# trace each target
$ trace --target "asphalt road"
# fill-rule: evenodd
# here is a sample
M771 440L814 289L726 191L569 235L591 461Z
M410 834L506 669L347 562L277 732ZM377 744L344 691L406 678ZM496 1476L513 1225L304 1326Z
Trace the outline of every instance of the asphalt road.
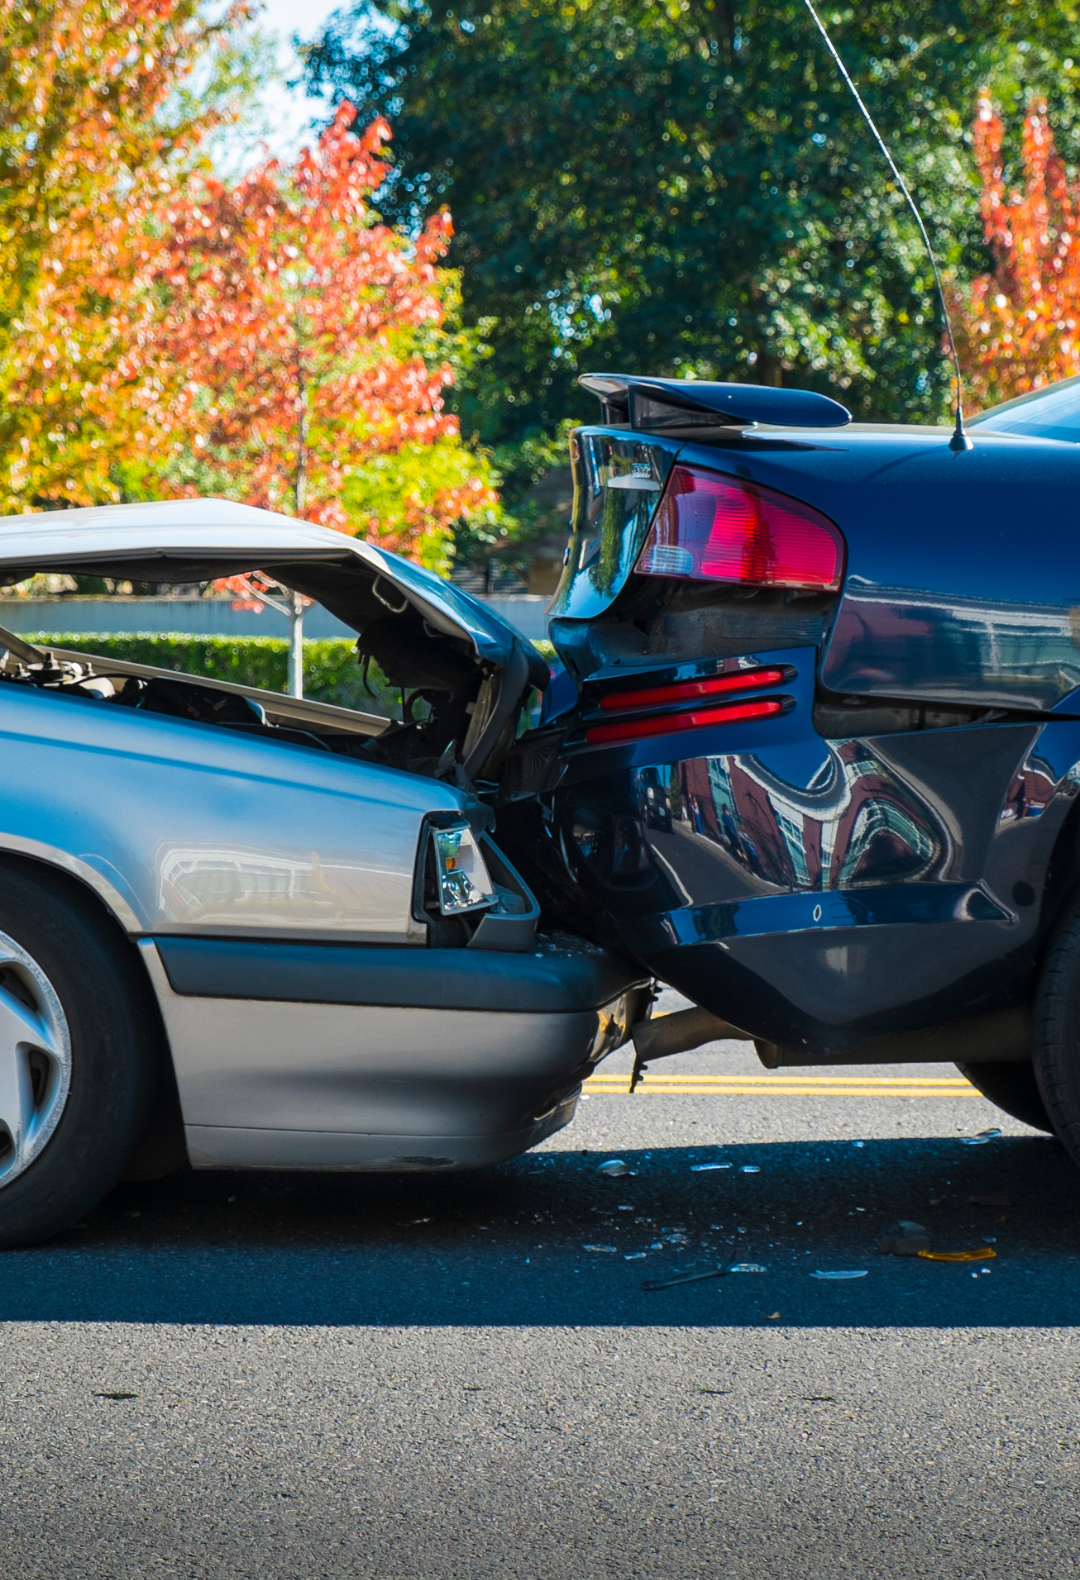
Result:
M1080 1542L1077 1319L1080 1315L1080 1177L1056 1143L1009 1120L961 1087L869 1086L870 1097L827 1086L787 1095L744 1049L728 1043L657 1066L652 1094L591 1094L574 1125L533 1154L485 1174L439 1177L192 1175L122 1188L65 1239L0 1260L0 1526L4 1580L257 1576L261 1580L321 1580L336 1576L704 1580L1060 1576L1075 1573ZM956 1264L877 1255L877 1238L898 1217L923 1222L937 1250L994 1249L994 1259ZM765 1268L650 1292L641 1286L735 1259ZM741 1075L747 1089L661 1093L663 1076ZM837 1073L846 1079L954 1075L935 1066ZM613 1157L630 1165L624 1178L598 1172ZM815 1272L862 1271L865 1278L819 1279Z

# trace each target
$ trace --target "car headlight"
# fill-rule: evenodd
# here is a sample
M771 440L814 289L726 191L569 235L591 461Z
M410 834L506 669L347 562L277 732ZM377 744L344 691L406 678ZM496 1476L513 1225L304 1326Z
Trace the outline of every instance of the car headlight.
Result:
M490 906L496 899L495 888L477 842L468 823L432 830L436 867L439 906L442 915L457 915Z

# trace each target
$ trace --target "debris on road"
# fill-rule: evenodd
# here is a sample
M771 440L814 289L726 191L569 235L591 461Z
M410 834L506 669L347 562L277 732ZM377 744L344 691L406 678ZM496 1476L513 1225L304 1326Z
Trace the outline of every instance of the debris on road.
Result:
M598 1172L610 1178L619 1178L630 1174L629 1166L623 1159L610 1159L599 1165Z
M745 1174L755 1174L761 1171L760 1167L755 1165L742 1165L739 1171Z
M868 1269L853 1270L815 1270L809 1275L815 1279L832 1281L858 1279L867 1276Z
M902 1220L890 1227L878 1246L879 1253L900 1256L912 1256L929 1249L928 1231L922 1225L910 1220Z
M642 1284L642 1289L648 1291L654 1291L691 1283L725 1276L730 1272L736 1270L731 1263L724 1266L700 1272L680 1275L664 1281L647 1281Z
M1001 1193L983 1193L976 1195L972 1195L967 1198L968 1204L990 1207L1010 1207L1012 1198L1007 1194Z
M690 1172L700 1172L716 1170L727 1170L734 1166L729 1162L715 1162L691 1165Z
M980 1132L976 1135L972 1137L961 1137L961 1143L967 1145L975 1145L986 1144L991 1140L1000 1137L1003 1133L1000 1128L991 1128Z
M944 1251L936 1252L926 1250L920 1251L916 1254L925 1259L943 1262L955 1263L988 1260L996 1257L996 1251L989 1246L985 1245L971 1250L948 1252Z

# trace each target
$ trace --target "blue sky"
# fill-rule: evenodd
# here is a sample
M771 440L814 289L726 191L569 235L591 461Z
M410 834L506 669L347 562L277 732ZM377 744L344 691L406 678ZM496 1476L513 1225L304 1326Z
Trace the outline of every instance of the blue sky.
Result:
M262 10L256 19L261 31L276 34L278 62L283 78L299 75L297 56L288 41L295 32L304 42L315 37L342 0L264 0ZM309 138L311 119L326 113L322 101L312 100L300 88L290 91L281 83L267 84L263 107L270 130L268 138L271 153L286 160Z

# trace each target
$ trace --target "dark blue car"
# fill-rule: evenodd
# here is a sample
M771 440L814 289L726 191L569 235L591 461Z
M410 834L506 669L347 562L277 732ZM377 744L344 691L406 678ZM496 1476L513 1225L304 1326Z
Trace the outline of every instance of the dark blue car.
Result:
M1080 380L1071 380L984 413L969 424L970 449L951 447L947 428L853 424L838 403L806 392L600 374L582 379L602 400L602 423L574 432L575 517L550 632L568 673L551 690L546 727L522 740L504 777L499 829L551 916L631 958L752 1039L769 1067L948 1059L1009 1114L1058 1134L1080 1159L1080 748Z

